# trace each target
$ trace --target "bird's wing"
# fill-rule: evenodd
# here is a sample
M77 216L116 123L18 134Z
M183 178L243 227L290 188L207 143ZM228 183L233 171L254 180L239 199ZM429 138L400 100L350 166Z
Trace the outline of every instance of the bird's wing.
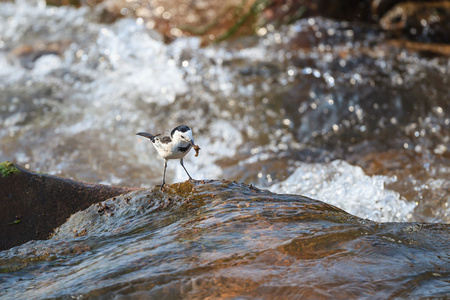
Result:
M155 139L159 140L161 143L166 144L170 143L172 140L170 136L169 135L159 134L155 136Z

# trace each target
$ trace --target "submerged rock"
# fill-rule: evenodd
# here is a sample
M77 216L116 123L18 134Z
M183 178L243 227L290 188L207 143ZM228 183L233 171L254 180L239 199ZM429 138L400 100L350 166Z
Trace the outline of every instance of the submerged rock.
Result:
M0 166L0 208L0 250L4 250L31 240L46 239L53 230L65 222L70 215L86 208L93 204L117 195L136 190L137 188L116 187L75 181L50 175L33 173L28 171L21 167L10 162L2 162Z
M276 194L247 185L225 181L189 181L167 186L165 193L156 188L135 191L94 205L71 216L67 222L57 229L50 240L30 242L0 253L0 271L5 277L0 295L9 298L19 294L25 299L56 298L115 298L186 299L224 298L267 299L277 298L338 299L434 298L445 297L450 290L450 259L448 252L450 245L450 226L441 224L397 223L380 223L358 218L323 202L298 195Z
M340 223L360 223L370 222L353 216L338 208L320 201L297 195L282 195L263 190L241 183L226 181L210 180L206 181L188 181L167 186L163 192L157 187L150 189L137 191L116 197L100 203L94 204L85 210L73 215L67 222L55 231L52 239L65 239L79 236L81 231L83 236L94 236L107 235L126 232L136 226L141 226L153 221L153 213L163 210L176 211L176 214L189 214L198 209L203 209L207 207L224 206L227 219L232 218L243 218L247 215L246 211L251 211L252 207L273 208L273 213L277 214L277 209L284 206L283 202L288 201L291 207L283 213L286 220L301 218L307 220L323 220L328 219ZM266 216L257 214L255 221L264 220Z
M407 36L412 39L427 43L433 42L436 43L442 43L444 46L450 42L450 36L449 32L450 26L448 20L450 16L450 3L447 1L421 2L414 2L403 2L396 5L387 12L380 20L380 26L385 30L392 31L396 31Z

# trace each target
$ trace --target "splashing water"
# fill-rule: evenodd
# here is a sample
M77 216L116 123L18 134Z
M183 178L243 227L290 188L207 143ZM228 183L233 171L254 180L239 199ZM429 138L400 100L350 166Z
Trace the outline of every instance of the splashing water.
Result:
M295 172L287 179L270 187L271 191L279 193L299 194L318 199L337 206L346 211L354 215L380 222L395 221L410 221L415 204L404 201L398 193L385 188L385 185L396 180L385 176L367 176L360 167L353 166L343 161L338 160L327 164L305 164L297 168Z

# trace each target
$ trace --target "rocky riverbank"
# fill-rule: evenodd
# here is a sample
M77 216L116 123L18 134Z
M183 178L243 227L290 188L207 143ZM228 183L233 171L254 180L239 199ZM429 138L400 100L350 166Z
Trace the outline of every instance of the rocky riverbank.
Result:
M118 187L80 182L56 176L31 172L18 165L5 161L0 166L0 250L4 250L24 243L33 240L47 239L54 229L62 224L73 214L94 204L115 196L137 190L137 188Z

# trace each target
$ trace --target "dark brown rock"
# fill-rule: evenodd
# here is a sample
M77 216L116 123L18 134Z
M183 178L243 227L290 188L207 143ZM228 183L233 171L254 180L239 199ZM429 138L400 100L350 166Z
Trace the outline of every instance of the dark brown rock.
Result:
M33 173L9 162L5 162L1 164L0 185L0 250L4 250L31 240L48 238L55 228L63 224L70 215L78 211L85 209L91 205L115 196L137 190L137 188L109 186L98 184L85 183L50 175Z
M379 23L381 28L387 31L391 32L392 36L405 37L409 40L425 43L435 43L444 45L450 43L450 22L447 21L450 17L450 1L434 1L432 2L403 2L396 5L383 15Z

